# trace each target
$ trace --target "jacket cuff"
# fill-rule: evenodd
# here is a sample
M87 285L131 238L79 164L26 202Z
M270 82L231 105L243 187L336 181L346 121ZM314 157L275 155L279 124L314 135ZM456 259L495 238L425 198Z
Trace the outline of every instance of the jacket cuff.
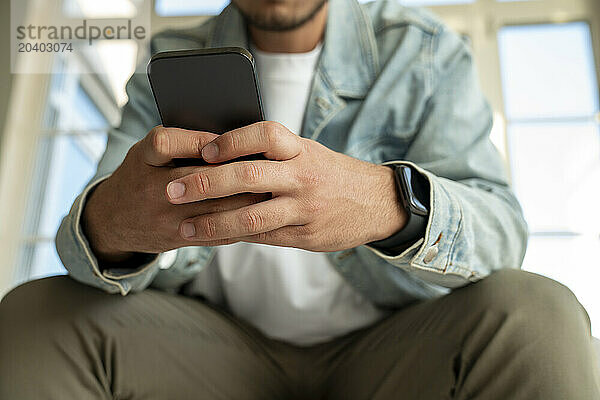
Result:
M430 202L429 207L430 213L424 237L399 255L388 255L366 244L366 247L392 265L405 269L427 282L450 288L462 286L466 283L480 279L474 272L452 264L453 254L456 239L461 227L463 215L460 203L444 186L442 179L427 171L413 163L404 161L391 161L382 165L406 165L411 167L427 178L430 188Z
M141 265L134 269L108 269L101 271L98 261L93 253L81 226L81 217L89 194L103 181L110 175L106 175L91 182L74 202L70 212L63 220L56 236L56 246L59 256L70 276L82 283L97 287L111 293L118 293L125 295L131 291L139 291L148 286L160 268L160 257L155 257L147 263Z

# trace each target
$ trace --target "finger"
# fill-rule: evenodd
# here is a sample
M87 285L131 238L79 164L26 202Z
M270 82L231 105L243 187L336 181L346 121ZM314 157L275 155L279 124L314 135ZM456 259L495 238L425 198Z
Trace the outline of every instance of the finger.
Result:
M298 223L297 213L293 211L293 200L288 197L277 197L277 198L232 211L204 215L184 220L180 226L179 233L184 240L193 241L210 241L250 236Z
M210 170L221 166L221 164L212 164L208 165L185 166L177 167L172 168L165 172L166 179L170 181L177 180L192 174L206 170Z
M188 247L192 246L197 247L197 246L202 247L210 247L227 245L232 244L239 242L239 240L237 239L221 239L223 240L207 241L191 242L187 241L183 243L180 247Z
M255 204L272 199L271 195L267 193L262 194L246 193L217 199L213 199L182 205L176 205L182 209L178 210L178 214L184 218L190 218L202 215L214 213L221 213L227 211L235 210Z
M307 249L310 245L307 234L305 233L306 229L306 225L289 225L281 228L266 232L260 233L255 235L238 238L236 239L241 242L265 244L275 246Z
M208 132L194 131L176 128L166 128L161 126L157 126L151 130L145 138L141 142L143 158L148 165L155 166L162 166L169 165L174 158L201 158L201 149L208 143L215 139L218 135Z
M205 161L212 163L218 163L235 159L244 156L263 153L266 158L273 160L288 160L298 155L302 148L301 139L282 125L278 123L270 121L264 121L224 133L208 144L202 150L202 156Z
M207 199L224 197L247 192L257 193L280 192L296 188L297 182L292 178L288 169L283 163L274 161L245 161L222 165L212 168L200 168L195 172L179 179L174 180L167 185L166 192L168 200L174 204L180 204L199 201Z

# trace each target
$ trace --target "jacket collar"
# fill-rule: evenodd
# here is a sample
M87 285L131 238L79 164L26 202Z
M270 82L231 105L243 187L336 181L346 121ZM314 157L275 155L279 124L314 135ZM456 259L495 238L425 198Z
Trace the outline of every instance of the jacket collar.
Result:
M379 68L377 50L373 28L370 20L356 0L329 0L329 10L322 53L317 68L332 89L340 96L345 97L359 98L364 97L375 78ZM249 49L249 43L246 24L241 14L235 6L230 4L215 18L213 28L209 34L208 41L208 47L226 47L233 46Z

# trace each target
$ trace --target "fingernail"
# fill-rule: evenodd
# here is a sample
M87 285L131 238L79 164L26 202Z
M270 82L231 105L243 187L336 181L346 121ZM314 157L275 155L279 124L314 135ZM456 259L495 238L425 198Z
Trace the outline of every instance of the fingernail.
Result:
M182 227L182 233L184 238L192 238L194 235L195 237L196 230L194 224L190 223L185 223Z
M186 188L184 184L179 182L171 182L167 187L167 192L171 200L172 199L177 199L181 197L185 194Z
M209 143L204 147L202 151L202 155L205 160L216 159L219 153L219 149L218 146L214 143Z

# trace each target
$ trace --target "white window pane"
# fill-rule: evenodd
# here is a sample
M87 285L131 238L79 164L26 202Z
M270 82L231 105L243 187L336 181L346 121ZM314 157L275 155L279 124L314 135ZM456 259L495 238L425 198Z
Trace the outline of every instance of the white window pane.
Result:
M561 282L572 290L586 309L591 319L593 336L600 337L600 298L597 285L600 280L600 269L598 265L600 258L600 238L598 234L594 235L590 234L570 238L560 237L530 237L527 253L523 265L523 269L540 274Z
M526 119L544 117L555 118L581 116L590 116L598 111L598 93L589 26L583 22L563 24L515 26L501 28L499 35L499 46L505 104L508 119Z
M60 260L56 251L54 243L50 241L41 242L29 244L22 246L19 262L19 265L26 265L30 268L26 271L20 271L20 275L17 279L18 283L35 279L56 275L62 275L67 273Z
M63 9L65 14L71 17L82 18L134 18L138 13L138 8L141 4L143 0L64 0L63 5Z
M56 119L53 123L55 128L61 130L103 130L107 129L109 124L106 119L100 112L97 107L76 80L69 80L67 84L77 85L70 90L66 87L64 91L57 88L57 93L51 93L51 101L54 107L57 111L57 115Z
M195 0L156 0L156 13L161 16L174 16L197 15L211 15L220 13L225 6L229 4L229 0L205 0L201 1Z
M54 236L64 215L68 213L73 201L95 173L97 163L106 145L106 134L91 135L80 136L64 135L43 139L52 142L49 146L42 147L51 149L51 158L48 167L47 179L44 193L42 194L39 227L37 232L38 236L50 237Z
M568 124L511 124L508 129L509 147L514 189L522 204L531 232L563 231L600 233L600 147L600 138L598 126L592 123Z
M103 130L107 129L108 123L87 94L81 87L75 75L59 75L54 76L51 87L50 98L45 118L46 129L64 131L73 129L85 131L89 129L96 133L78 133L74 135L45 135L40 138L37 151L35 171L32 181L24 232L27 237L53 237L63 216L67 213L74 199L94 173L98 162L106 146L107 137Z

